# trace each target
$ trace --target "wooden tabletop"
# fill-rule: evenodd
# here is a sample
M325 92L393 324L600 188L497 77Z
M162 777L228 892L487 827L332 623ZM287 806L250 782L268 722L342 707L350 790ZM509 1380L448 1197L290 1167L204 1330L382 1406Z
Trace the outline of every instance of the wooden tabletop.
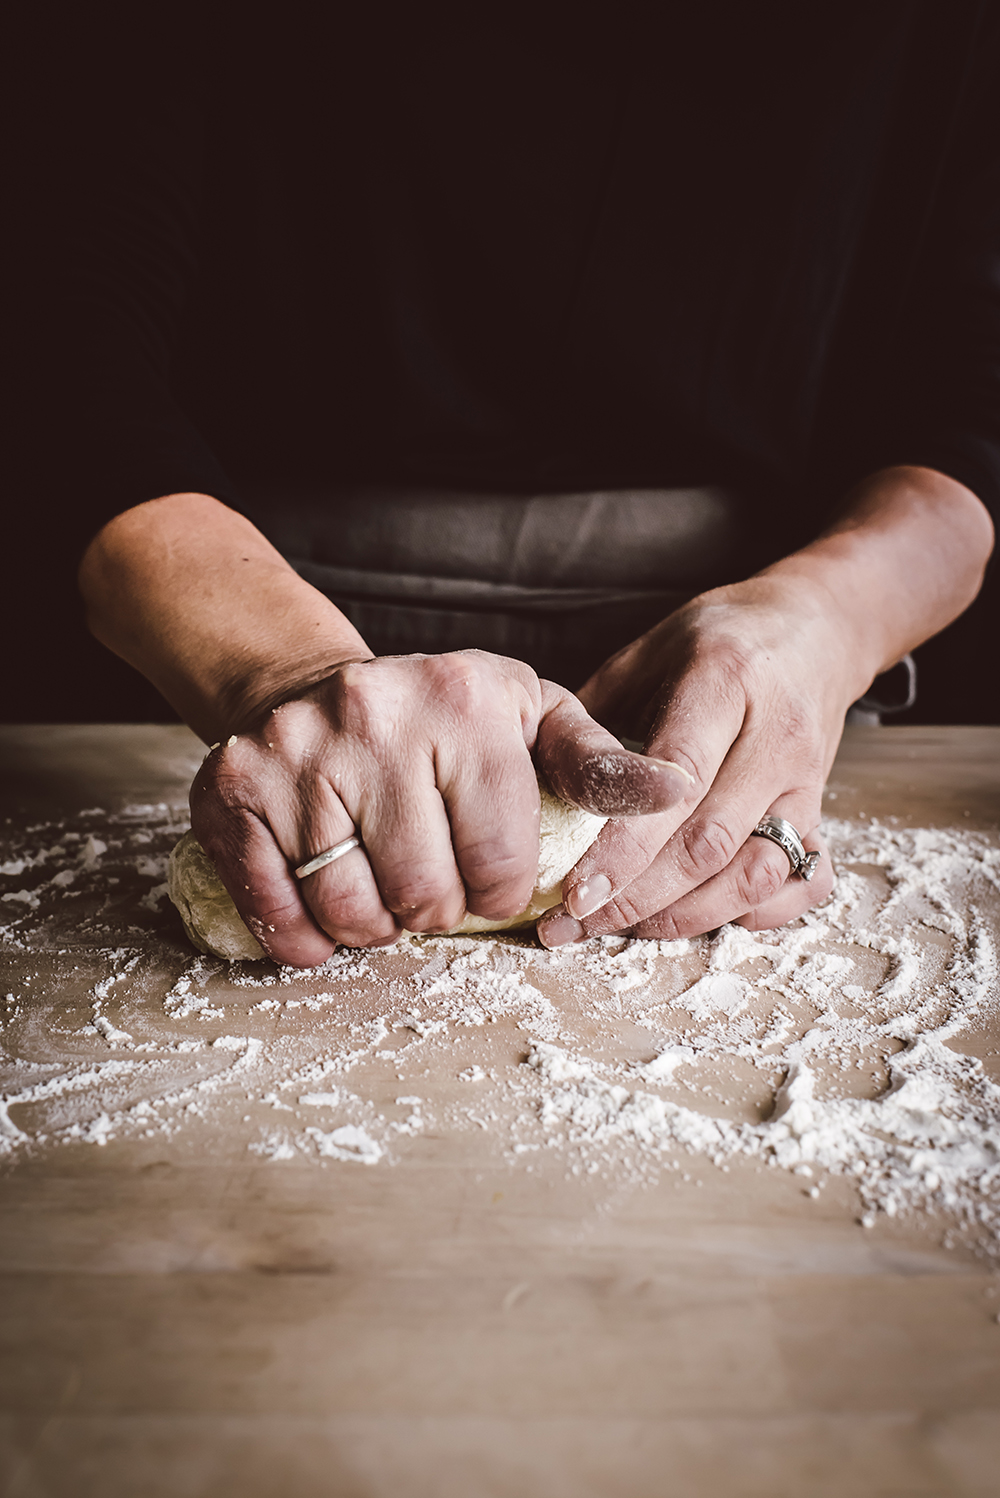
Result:
M5 1498L273 1498L765 1498L991 1498L1000 1491L1000 1276L988 1241L935 1207L888 1216L848 1172L784 1168L760 1152L599 1132L566 1113L546 1122L564 1065L580 1094L617 1106L658 1047L667 998L640 1012L630 993L691 992L709 948L634 959L617 951L552 964L525 941L414 943L302 977L262 964L198 964L162 895L163 854L183 828L187 788L202 749L182 727L0 727L0 965L0 1098L0 1327L0 1493ZM829 780L827 815L869 839L926 828L988 862L1000 839L1000 728L851 729ZM696 1087L656 1093L762 1139L782 1078L708 1051ZM947 1042L979 1076L1000 1081L1000 1016L995 988L972 1027ZM874 1095L890 1085L877 1057L868 1070L842 1060L843 1085ZM986 895L977 909L986 940L1000 922ZM877 878L877 857L858 854L858 879ZM714 1032L708 1022L682 1042L692 1054ZM922 917L928 942L952 939ZM983 1223L998 1187L983 1188Z

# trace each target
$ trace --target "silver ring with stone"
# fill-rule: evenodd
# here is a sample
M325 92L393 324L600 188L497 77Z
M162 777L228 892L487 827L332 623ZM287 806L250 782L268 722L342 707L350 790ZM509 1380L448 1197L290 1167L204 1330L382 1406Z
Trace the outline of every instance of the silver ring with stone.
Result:
M774 816L767 816L758 823L751 835L764 837L776 843L785 853L789 860L792 875L797 876L808 882L812 877L822 856L819 851L806 851L801 836L792 824L782 818Z
M294 870L295 876L300 879L304 878L336 861L354 849L361 847L359 836L353 835L335 845L317 854Z

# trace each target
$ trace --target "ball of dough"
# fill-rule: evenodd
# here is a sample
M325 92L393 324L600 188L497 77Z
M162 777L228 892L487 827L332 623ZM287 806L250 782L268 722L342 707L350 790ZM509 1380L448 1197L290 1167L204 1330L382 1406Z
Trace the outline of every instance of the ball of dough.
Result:
M183 835L171 854L168 876L168 894L180 913L188 937L198 949L230 960L255 960L265 955L237 912L214 867L192 832ZM596 838L607 819L572 806L556 798L540 783L540 847L535 886L527 907L515 917L497 921L470 914L448 934L457 935L514 929L532 925L542 914L560 902L563 879Z
M470 914L449 934L469 934L527 927L562 900L562 880L593 843L608 819L577 808L553 796L539 779L540 807L540 838L539 859L534 889L525 910L510 919L496 921Z
M198 950L231 960L258 960L266 955L239 915L213 864L190 830L177 843L171 853L168 869L168 895L180 914L187 936Z

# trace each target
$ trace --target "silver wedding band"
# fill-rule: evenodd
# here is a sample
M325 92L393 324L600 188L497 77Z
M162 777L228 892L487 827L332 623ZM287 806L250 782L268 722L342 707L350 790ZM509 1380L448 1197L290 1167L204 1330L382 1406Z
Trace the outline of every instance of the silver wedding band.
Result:
M352 850L361 846L360 840L355 834L336 845L317 854L309 860L294 870L295 876L300 879L304 878L336 861Z
M818 851L807 852L800 835L793 825L780 817L767 816L756 826L751 835L764 837L772 841L782 848L790 862L792 875L797 876L808 882L812 878L822 854Z

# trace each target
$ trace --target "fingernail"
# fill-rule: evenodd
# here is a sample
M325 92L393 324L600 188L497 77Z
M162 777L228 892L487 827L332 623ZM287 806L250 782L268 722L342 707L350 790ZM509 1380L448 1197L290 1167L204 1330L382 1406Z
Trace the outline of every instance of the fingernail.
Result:
M650 755L648 758L653 762L664 766L676 772L692 787L695 783L695 777L685 768L676 762L663 759L659 757Z
M538 935L544 946L551 948L573 943L583 939L585 933L580 923L568 914L561 913L544 919L538 926Z
M571 915L581 919L591 914L608 900L612 893L613 887L609 877L602 875L595 875L573 887L568 893L564 894L564 904Z

